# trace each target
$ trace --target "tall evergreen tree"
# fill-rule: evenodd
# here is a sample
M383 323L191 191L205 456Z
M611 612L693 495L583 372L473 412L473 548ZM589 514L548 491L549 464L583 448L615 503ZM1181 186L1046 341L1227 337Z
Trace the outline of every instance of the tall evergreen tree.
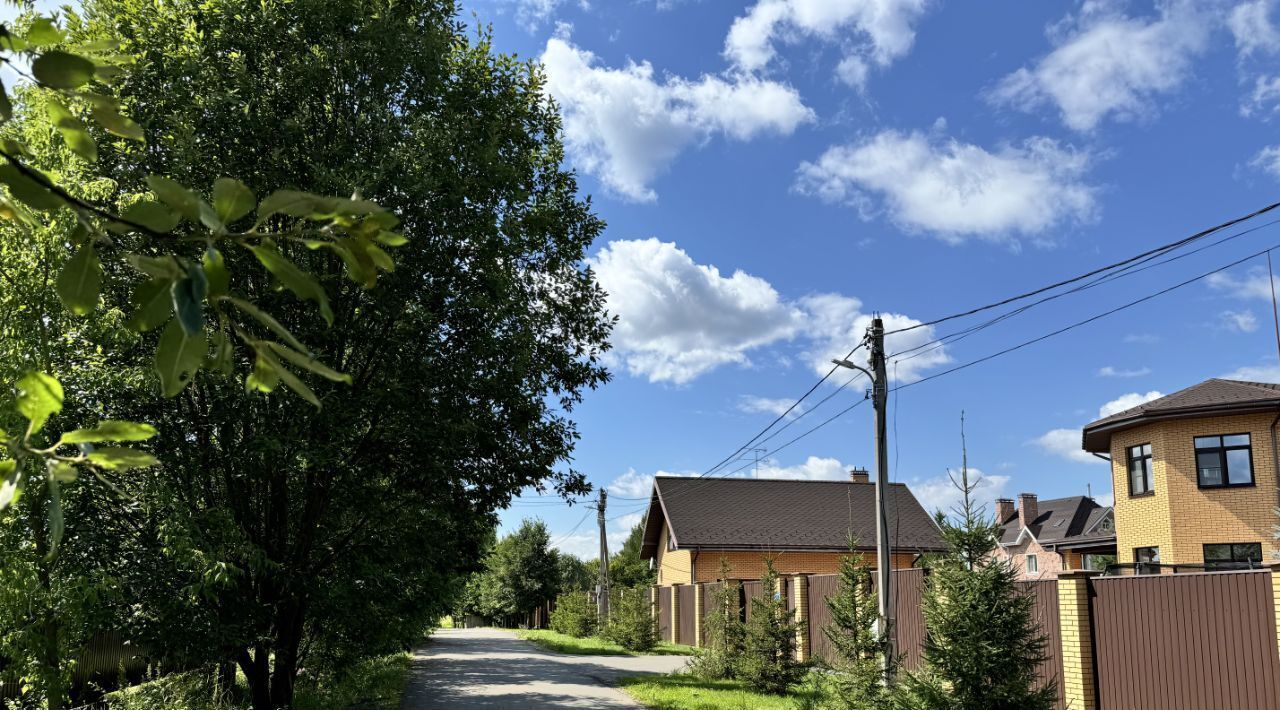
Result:
M698 676L709 679L728 679L734 676L737 663L742 654L745 632L741 618L740 597L741 585L729 578L731 571L727 559L721 557L717 585L710 597L704 611L704 643L691 663L691 670Z
M878 602L873 585L873 569L857 549L857 540L851 536L849 542L849 554L841 559L839 592L826 600L833 619L823 631L832 644L834 656L828 663L835 672L829 681L834 689L834 705L851 710L875 710L884 706L884 695L882 659L887 650L881 630ZM896 659L889 659L890 664L896 664Z
M779 578L771 560L765 559L765 575L762 579L763 596L751 599L751 615L745 627L743 650L736 665L736 675L754 690L764 693L782 695L802 679L806 671L805 665L795 659L797 625L781 594L776 591Z

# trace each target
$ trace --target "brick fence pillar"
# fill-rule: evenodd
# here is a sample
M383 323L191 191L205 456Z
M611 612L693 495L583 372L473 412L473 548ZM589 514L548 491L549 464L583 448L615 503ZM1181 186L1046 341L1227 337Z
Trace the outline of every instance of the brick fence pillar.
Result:
M705 618L704 599L704 586L702 582L693 584L694 590L694 634L693 645L697 647L702 647L704 643L703 632L703 619Z
M650 587L650 611L651 617L655 625L657 625L659 620L659 587L655 585Z
M810 658L810 631L807 586L808 582L808 577L804 575L796 575L793 579L793 591L794 597L795 619L798 625L796 635L796 661L805 662Z
M1089 593L1090 577L1097 576L1100 572L1078 570L1061 572L1057 579L1063 670L1062 685L1067 706L1075 710L1098 710L1095 677L1096 671L1091 627Z
M1273 603L1273 610L1277 619L1277 640L1278 648L1280 648L1280 562L1269 563L1271 574L1271 580Z
M671 585L671 618L670 623L671 643L676 644L681 643L680 634L680 612L679 595L680 585Z

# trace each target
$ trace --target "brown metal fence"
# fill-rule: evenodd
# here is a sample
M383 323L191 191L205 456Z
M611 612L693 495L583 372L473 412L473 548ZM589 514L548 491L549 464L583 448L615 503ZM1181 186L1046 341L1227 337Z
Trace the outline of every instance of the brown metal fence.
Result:
M672 641L672 628L671 624L672 608L672 587L658 587L658 626L659 638L666 641Z
M718 591L720 587L720 583L705 583L702 587L703 598L702 603L703 614L699 622L702 626L702 637L705 641L707 632L706 621L707 615L711 613L714 602L715 595Z
M1020 590L1034 598L1033 619L1036 627L1045 638L1044 660L1037 668L1038 678L1042 686L1050 682L1056 684L1057 700L1057 707L1064 710L1067 708L1062 680L1061 631L1059 613L1059 604L1057 584L1055 580L1038 581L1017 583Z
M809 624L808 633L811 657L815 659L824 660L830 659L831 643L824 630L833 620L826 600L837 594L840 586L838 575L813 575L808 578L808 602Z
M698 589L691 585L682 585L675 588L678 596L678 604L680 612L678 625L679 639L680 644L692 645L695 640L695 629L699 621L695 612L695 595Z
M907 670L916 670L921 666L923 647L926 633L921 605L924 587L925 573L924 569L907 569L893 571L895 606L896 636L897 648L902 657L903 667ZM840 591L840 580L838 575L810 575L808 580L809 639L811 656L816 659L829 659L832 651L830 642L824 630L833 620L826 600ZM874 593L874 583L870 593Z
M750 621L752 614L753 606L750 600L763 597L763 582L758 581L745 581L741 583L741 604L743 611L743 617L744 621Z
M1280 710L1280 667L1271 574L1264 571L1098 578L1090 580L1099 706L1104 709L1157 708L1172 710Z

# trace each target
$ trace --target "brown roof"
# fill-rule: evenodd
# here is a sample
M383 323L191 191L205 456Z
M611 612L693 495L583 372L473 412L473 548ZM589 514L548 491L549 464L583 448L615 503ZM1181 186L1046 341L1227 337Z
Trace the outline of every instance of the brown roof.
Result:
M1093 528L1112 510L1083 495L1065 498L1037 501L1037 517L1029 524L1030 532L1042 545L1072 544L1084 542L1115 542L1115 532L1099 533ZM1023 531L1016 509L1008 519L997 521L1001 526L1000 541L1002 545L1014 545Z
M1083 449L1096 453L1109 451L1111 437L1114 433L1150 422L1168 419L1275 410L1280 406L1280 385L1215 378L1090 423L1083 428Z
M832 481L672 477L657 477L652 494L641 555L645 558L655 557L663 522L667 523L678 549L847 550L850 531L858 538L860 548L875 548L875 484ZM894 547L911 553L946 549L936 524L904 484L891 484L890 493L890 533L897 539Z

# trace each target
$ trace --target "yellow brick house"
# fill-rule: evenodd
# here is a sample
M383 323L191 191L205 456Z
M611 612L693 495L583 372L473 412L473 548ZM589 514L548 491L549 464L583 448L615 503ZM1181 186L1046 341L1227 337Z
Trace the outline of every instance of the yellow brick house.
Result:
M1194 386L1091 423L1083 429L1083 449L1111 461L1118 562L1145 564L1137 572L1152 572L1183 565L1188 568L1228 569L1254 566L1273 557L1280 488L1277 484L1277 429L1280 424L1280 385L1213 378Z
M832 574L838 572L841 558L849 554L848 539L852 532L868 562L875 566L875 484L869 482L865 471L854 470L849 481L671 477L656 477L646 518L641 556L657 567L657 584L667 586L717 581L722 558L729 563L731 579L758 580L763 576L766 557L780 574ZM923 554L946 549L937 525L904 484L890 484L888 526L895 539L891 559L894 569L912 567Z

